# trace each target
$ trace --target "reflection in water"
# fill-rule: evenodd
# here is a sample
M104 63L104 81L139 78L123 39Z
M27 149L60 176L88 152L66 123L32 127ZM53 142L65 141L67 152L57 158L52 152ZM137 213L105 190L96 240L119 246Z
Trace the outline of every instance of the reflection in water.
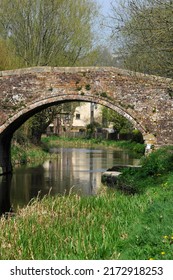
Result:
M23 206L29 203L30 200L38 195L43 196L51 191L51 195L62 194L68 194L72 188L74 192L83 195L95 195L101 183L101 174L107 169L117 164L129 164L134 165L138 164L139 160L137 160L132 157L126 152L112 150L71 148L54 148L50 151L58 154L57 159L48 160L42 165L35 167L24 166L15 168L14 173L12 177L0 177L0 201L1 213L10 210L10 200L15 210L17 206Z
M10 200L10 195L11 181L12 175L8 175L4 176L0 176L0 216L5 213L13 211L12 210Z

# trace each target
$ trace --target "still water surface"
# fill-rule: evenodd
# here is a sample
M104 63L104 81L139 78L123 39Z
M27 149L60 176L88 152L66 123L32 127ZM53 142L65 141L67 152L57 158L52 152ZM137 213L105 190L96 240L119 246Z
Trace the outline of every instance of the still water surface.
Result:
M115 165L120 164L127 165L125 164L136 165L140 162L126 151L119 151L108 149L73 148L54 147L50 152L58 154L56 158L46 161L42 164L35 167L26 166L16 167L12 176L0 176L0 213L8 211L11 206L15 210L17 206L21 207L28 204L30 200L38 195L38 192L42 196L50 192L52 195L69 193L71 190L81 195L95 195L101 184L101 173Z

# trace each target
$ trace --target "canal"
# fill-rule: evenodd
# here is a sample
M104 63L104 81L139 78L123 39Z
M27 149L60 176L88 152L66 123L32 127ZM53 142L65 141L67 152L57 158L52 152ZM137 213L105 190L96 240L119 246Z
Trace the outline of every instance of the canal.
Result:
M28 204L32 198L39 196L41 197L49 193L52 195L62 194L63 195L72 192L85 196L92 195L96 195L101 183L101 174L109 168L118 164L128 165L126 164L137 165L140 161L126 151L119 151L111 149L104 149L96 148L98 149L84 148L71 148L55 147L50 150L51 153L57 153L56 157L50 160L45 161L44 163L34 167L26 166L15 167L13 175L9 176L0 176L0 213L8 212L10 207L15 211L18 206L22 207Z

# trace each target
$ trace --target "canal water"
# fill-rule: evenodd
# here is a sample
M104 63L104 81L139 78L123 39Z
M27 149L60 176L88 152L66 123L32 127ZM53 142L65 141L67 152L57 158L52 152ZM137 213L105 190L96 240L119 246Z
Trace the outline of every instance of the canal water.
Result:
M38 196L38 193L41 197L49 193L52 195L63 194L67 194L70 192L74 192L84 196L92 195L96 195L101 183L101 174L109 168L118 164L124 165L128 164L132 165L136 165L140 162L126 151L118 151L110 149L73 148L69 148L55 147L50 150L51 153L57 153L56 157L50 160L47 160L42 164L35 167L25 166L16 167L12 176L0 176L0 214L9 210L10 206L15 211L18 206L22 207L28 204L31 200L33 198Z

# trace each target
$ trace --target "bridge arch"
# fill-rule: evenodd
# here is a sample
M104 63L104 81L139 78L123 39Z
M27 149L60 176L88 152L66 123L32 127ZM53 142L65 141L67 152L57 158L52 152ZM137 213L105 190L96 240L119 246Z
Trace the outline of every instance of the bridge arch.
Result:
M0 108L0 173L6 173L11 171L10 145L12 136L15 130L22 125L25 121L36 113L50 106L71 101L76 101L93 102L107 107L117 112L126 118L142 133L145 143L152 142L158 146L173 144L173 101L172 97L173 87L173 81L169 79L141 74L111 67L97 68L98 67L80 68L69 68L35 67L37 68L20 69L0 72L0 97L1 101Z
M69 94L68 96L63 96L63 100L62 101L62 96L57 96L46 98L43 100L35 102L15 114L4 123L1 127L1 135L8 133L8 135L14 133L24 122L37 113L40 112L45 109L52 106L57 105L68 102L77 101L86 102L90 102L102 105L117 112L119 114L124 117L132 123L141 133L145 135L147 132L145 128L139 123L128 113L122 108L118 105L114 104L105 98L99 97L100 98L91 95L85 97L80 95L72 96L72 98Z
M127 119L142 133L143 137L145 137L146 132L144 127L138 123L135 119L122 108L114 104L105 98L100 97L100 98L91 95L86 97L80 95L72 96L68 95L63 97L58 95L50 98L46 98L40 101L35 102L15 114L5 123L1 126L0 146L0 150L5 152L4 157L2 161L3 165L2 166L2 173L8 173L12 171L11 158L11 152L10 154L11 146L11 140L15 131L26 121L37 113L51 106L58 105L63 103L75 101L88 102L96 103L104 106L115 111ZM5 164L3 163L5 159Z

